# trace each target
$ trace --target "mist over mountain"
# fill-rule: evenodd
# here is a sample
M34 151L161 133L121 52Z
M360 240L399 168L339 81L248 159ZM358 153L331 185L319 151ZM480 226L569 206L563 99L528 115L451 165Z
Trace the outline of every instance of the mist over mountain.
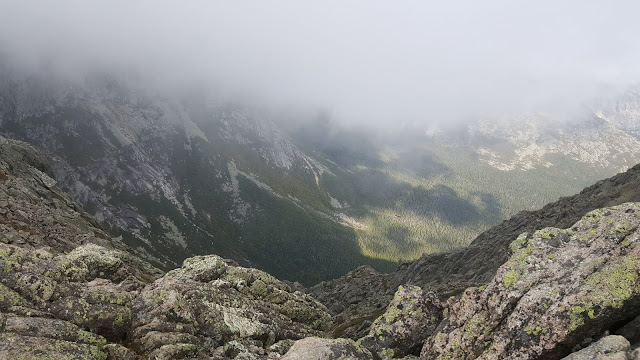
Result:
M564 360L640 359L640 68L639 23L640 3L629 1L413 1L214 1L0 0L0 360L157 360L172 359L261 360L519 359Z
M466 1L443 4L367 2L301 4L291 1L249 3L141 1L135 3L66 1L61 3L4 1L0 15L0 131L7 136L29 142L56 162L54 168L63 188L93 216L157 266L170 269L190 255L216 253L308 285L338 276L363 263L388 272L400 261L465 246L479 233L522 210L535 208L626 169L640 161L637 51L632 45L639 26L633 17L638 5L631 3L566 2L517 5L502 0L484 4Z
M261 4L242 1L229 3L198 1L177 5L169 1L138 1L134 3L65 1L54 4L45 1L3 2L0 17L0 50L17 64L27 68L47 66L70 76L89 68L139 72L154 80L149 87L174 88L192 82L204 84L233 99L249 97L260 104L329 109L341 123L365 124L385 128L393 128L402 123L439 124L459 123L476 116L540 111L555 112L565 116L581 110L585 101L623 91L640 79L637 67L640 53L634 45L639 28L634 16L639 10L636 2L622 1L603 3L595 1L538 2L527 5L498 0L482 4L470 0L439 3L410 2L402 6L381 1L328 2L305 4L285 0Z

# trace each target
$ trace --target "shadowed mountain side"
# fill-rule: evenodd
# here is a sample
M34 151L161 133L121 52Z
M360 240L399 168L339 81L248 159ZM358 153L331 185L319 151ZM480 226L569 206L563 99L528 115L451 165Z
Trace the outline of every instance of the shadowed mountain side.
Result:
M325 181L330 192L334 193L342 199L346 199L358 216L368 215L366 207L395 208L399 210L411 211L421 215L437 216L454 225L458 225L478 222L487 219L500 219L502 215L500 206L492 194L484 193L472 193L481 200L482 210L469 200L462 197L453 189L445 185L437 185L430 189L399 180L379 169L364 169L355 172L346 179L334 177L326 177Z
M381 271L392 271L398 263L369 257L361 249L351 219L333 206L322 181L327 168L308 156L289 141L264 113L247 106L235 104L210 104L206 101L195 99L184 104L179 95L161 95L141 89L124 79L91 72L79 83L36 75L30 77L12 73L0 73L0 134L27 142L52 159L52 170L60 186L104 227L121 236L126 244L137 250L156 266L167 270L176 267L187 257L215 253L235 260L243 266L259 267L280 277L308 285L340 276L360 265L370 265Z
M304 149L312 149L322 154L336 164L345 168L351 168L354 164L358 164L369 167L377 167L385 165L378 155L381 151L380 142L375 140L374 134L370 129L365 127L349 129L343 127L334 122L328 113L320 113L312 120L302 122L298 119L293 120L283 117L279 121L298 145Z
M390 164L390 167L398 171L404 171L418 177L425 178L443 175L450 175L452 169L436 159L434 155L427 152L423 149L419 148L414 148L398 154L398 155L394 162Z
M510 254L509 245L519 234L547 227L567 228L591 210L640 200L640 165L637 165L627 171L588 187L578 194L563 198L536 211L524 211L479 235L469 247L455 251L426 255L415 261L402 264L392 278L392 287L401 284L410 283L425 287L447 288L450 292L455 288L461 289L472 283L486 283L494 276L496 271L508 258Z

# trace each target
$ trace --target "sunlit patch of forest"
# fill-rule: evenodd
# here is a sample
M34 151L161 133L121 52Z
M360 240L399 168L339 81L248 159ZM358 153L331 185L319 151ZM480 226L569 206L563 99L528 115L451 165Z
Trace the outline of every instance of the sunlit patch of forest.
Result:
M598 180L612 175L611 169L595 168L562 156L548 157L553 166L524 171L520 170L507 171L499 170L480 160L472 149L464 144L450 145L440 141L427 141L423 138L397 143L377 144L360 134L336 134L320 146L320 153L328 159L326 163L334 175L325 176L324 181L330 195L349 205L341 210L365 226L355 232L362 252L370 257L393 261L416 259L423 254L454 249L468 245L481 232L522 210L534 210L560 197L573 194Z

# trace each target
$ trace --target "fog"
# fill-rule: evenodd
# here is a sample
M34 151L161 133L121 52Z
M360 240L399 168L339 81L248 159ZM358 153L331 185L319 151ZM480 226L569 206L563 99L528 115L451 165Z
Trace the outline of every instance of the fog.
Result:
M68 76L90 67L139 71L168 85L193 81L207 84L226 96L248 96L257 101L275 106L324 108L346 123L392 126L401 122L445 124L484 114L526 111L572 111L591 98L623 89L640 81L640 24L637 20L640 3L635 1L425 1L187 1L0 1L0 52L25 69L47 63Z

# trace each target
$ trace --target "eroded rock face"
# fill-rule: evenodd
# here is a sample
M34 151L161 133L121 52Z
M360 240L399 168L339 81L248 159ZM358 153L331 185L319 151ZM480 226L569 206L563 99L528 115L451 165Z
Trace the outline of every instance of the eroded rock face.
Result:
M331 326L331 317L326 308L308 295L290 289L288 285L259 270L241 267L231 261L212 255L187 259L181 268L172 271L144 289L134 301L133 309L135 316L129 341L138 352L153 358L166 351L168 346L180 347L186 355L196 352L196 347L203 345L214 348L234 340L256 340L263 349L283 339L297 339L321 334ZM177 358L183 355L172 355Z
M375 320L368 335L357 342L382 357L401 357L407 355L419 355L424 339L430 336L442 319L442 306L434 292L424 293L419 287L413 286L404 287L400 286L393 299L382 316Z
M336 359L357 360L372 360L373 356L370 351L357 345L356 343L349 339L324 339L315 337L311 337L296 341L289 351L281 358L284 360L306 360L310 359L319 360L332 360Z
M640 314L640 233L637 228L640 223L640 204L628 203L619 206L592 211L568 229L546 228L531 234L522 234L511 244L512 256L498 271L493 280L484 288L468 288L459 299L451 300L448 305L449 316L442 322L435 333L424 343L421 359L501 359L516 356L520 359L555 358L567 355L586 338L595 338Z

